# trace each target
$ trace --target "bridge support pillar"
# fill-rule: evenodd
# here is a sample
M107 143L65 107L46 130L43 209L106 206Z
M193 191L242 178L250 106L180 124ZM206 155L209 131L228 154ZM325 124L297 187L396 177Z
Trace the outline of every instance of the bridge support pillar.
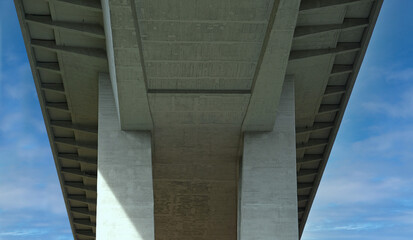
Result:
M294 84L293 80L287 78L284 83L279 104L273 131L269 132L252 133L248 132L244 134L244 142L243 157L241 169L239 203L239 234L238 240L271 240L275 239L292 240L298 240L297 205L296 157L294 89Z
M120 125L112 89L110 80L108 74L102 74L99 76L98 151L97 207L96 226L96 240L111 240L116 239L129 240L154 240L154 219L152 169L151 148L151 136L150 132L135 131L122 131Z

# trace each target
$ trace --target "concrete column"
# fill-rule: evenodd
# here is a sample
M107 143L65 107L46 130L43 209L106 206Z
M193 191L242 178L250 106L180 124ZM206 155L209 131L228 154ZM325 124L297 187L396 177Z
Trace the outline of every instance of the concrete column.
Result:
M111 83L108 74L100 74L99 80L98 160L97 199L97 223L96 236L97 240L111 240L116 239L129 240L154 240L154 217L152 171L151 146L151 135L149 132L131 131L121 131L120 125L113 94Z
M294 88L294 84L292 79L286 79L284 83L279 104L274 127L272 132L252 133L245 133L244 138L244 146L242 164L239 209L239 240L298 240L297 201L296 158Z

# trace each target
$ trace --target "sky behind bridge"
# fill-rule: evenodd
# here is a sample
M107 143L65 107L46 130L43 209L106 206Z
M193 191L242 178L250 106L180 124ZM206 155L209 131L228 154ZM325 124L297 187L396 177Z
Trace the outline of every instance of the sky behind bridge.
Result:
M410 240L413 233L413 51L413 0L386 0L381 12L333 149L310 214L302 239L307 240L355 239L360 240ZM0 7L0 240L46 239L57 240L66 240L73 239L63 199L26 52L13 2L9 0L0 0Z

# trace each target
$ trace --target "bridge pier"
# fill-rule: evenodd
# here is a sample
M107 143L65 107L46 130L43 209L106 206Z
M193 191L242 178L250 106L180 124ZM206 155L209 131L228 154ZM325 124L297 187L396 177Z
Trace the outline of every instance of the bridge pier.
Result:
M241 169L239 202L238 229L238 240L270 240L274 239L293 240L298 240L297 203L296 157L294 85L293 80L287 78L284 83L280 101L273 131L269 132L247 132L244 136L244 142L243 157Z
M123 131L121 130L110 80L108 74L101 74L99 77L99 96L98 151L97 204L96 237L97 240L121 239L126 240L154 240L154 218L151 147L151 136L150 132L137 131Z

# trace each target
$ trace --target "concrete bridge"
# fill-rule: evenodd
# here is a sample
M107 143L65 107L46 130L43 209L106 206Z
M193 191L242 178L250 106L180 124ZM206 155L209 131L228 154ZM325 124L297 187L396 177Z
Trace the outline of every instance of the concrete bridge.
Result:
M16 7L72 229L75 239L210 240L298 240L302 233L379 12L383 0L116 0L15 0Z

